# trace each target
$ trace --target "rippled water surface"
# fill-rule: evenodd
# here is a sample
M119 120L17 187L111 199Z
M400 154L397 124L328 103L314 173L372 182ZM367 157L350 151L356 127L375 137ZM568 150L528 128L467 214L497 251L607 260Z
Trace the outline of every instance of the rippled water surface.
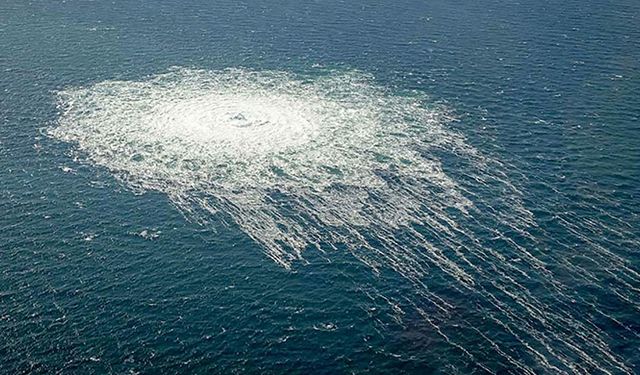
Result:
M609 2L545 1L506 2L486 1L315 2L41 1L8 1L0 4L0 373L516 373L639 373L640 356L640 3L627 0Z

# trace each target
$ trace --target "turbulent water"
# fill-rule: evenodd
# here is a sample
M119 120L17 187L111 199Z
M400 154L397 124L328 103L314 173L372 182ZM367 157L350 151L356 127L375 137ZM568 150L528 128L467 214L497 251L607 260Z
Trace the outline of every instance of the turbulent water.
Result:
M303 258L303 249L312 246L322 251L322 241L332 246L345 242L355 255L376 265L379 256L409 275L420 275L422 266L408 261L410 248L393 240L393 232L401 228L410 229L413 224L430 224L449 231L455 229L455 222L445 210L452 208L465 213L472 204L454 180L447 176L433 150L443 150L473 162L482 177L486 177L487 162L458 136L442 127L445 116L437 109L424 108L417 93L395 96L374 84L370 77L358 72L333 73L310 80L281 72L255 72L240 70L213 72L180 69L142 82L107 81L88 88L71 89L60 92L62 114L59 125L51 130L51 134L60 139L77 143L89 160L114 172L118 177L137 190L156 190L166 193L178 207L190 212L196 207L212 214L219 212L227 214L253 238L262 244L270 257L288 269L291 262ZM466 273L437 251L427 254L458 277L468 279ZM412 232L416 244L428 243L416 230ZM384 244L384 250L370 243L374 238Z
M156 190L165 194L189 217L206 226L208 215L223 215L261 245L266 255L286 269L303 260L307 251L318 251L331 262L332 251L347 251L375 271L387 267L413 282L417 297L406 297L436 331L439 327L423 305L428 301L434 316L447 315L453 307L447 294L435 293L423 281L434 267L447 274L454 289L477 297L486 318L525 347L528 359L516 358L491 337L495 332L475 332L515 368L531 373L526 360L537 362L539 367L557 371L605 369L627 372L631 370L609 349L601 330L580 317L551 306L527 285L532 278L554 304L571 304L573 297L546 267L546 262L563 260L540 257L533 231L537 225L531 212L522 205L521 193L509 180L500 161L485 157L448 126L451 119L443 106L429 106L428 98L417 92L394 93L375 84L374 78L358 71L330 72L314 76L299 76L283 72L238 70L210 71L175 68L169 72L138 81L107 81L86 87L64 89L59 94L60 120L48 131L54 137L77 145L77 158L106 168L134 191ZM594 243L584 250L615 279L614 292L637 309L640 275L622 259ZM443 169L443 158L465 166L466 181L458 182ZM575 278L596 279L596 274L569 264L566 269ZM487 235L505 244L500 251L480 240ZM478 186L491 186L495 194L484 196L477 194ZM478 362L462 345L447 340ZM577 224L564 222L570 231Z
M348 2L336 0L283 2L239 1L4 1L0 2L0 374L79 373L258 373L635 374L640 370L640 81L640 2L630 0L596 1L446 1Z

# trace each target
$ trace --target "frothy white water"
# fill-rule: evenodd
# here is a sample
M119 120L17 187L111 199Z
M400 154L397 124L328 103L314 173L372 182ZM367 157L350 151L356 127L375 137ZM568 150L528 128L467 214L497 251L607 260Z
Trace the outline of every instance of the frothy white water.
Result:
M343 248L374 269L391 268L412 282L423 299L445 313L451 308L446 297L430 291L424 280L432 268L441 271L456 281L452 288L463 293L472 293L484 302L479 308L496 327L521 344L539 366L556 371L602 369L630 370L611 353L598 328L567 313L556 311L524 285L532 276L545 281L545 292L561 306L569 298L565 288L523 242L536 243L529 229L536 226L531 213L522 205L520 192L508 181L499 162L484 156L447 127L446 110L426 107L424 96L416 92L396 95L375 84L370 76L357 72L334 73L305 78L286 73L239 70L211 71L177 69L141 82L107 81L89 87L68 89L60 93L61 118L50 135L73 144L93 163L107 168L132 189L162 191L190 217L201 219L218 212L229 217L261 246L269 257L286 268L304 259L305 252ZM445 173L443 157L453 158L468 170L466 178L499 193L487 199ZM510 364L528 373L530 364L505 350L486 333L474 332ZM640 278L619 259L600 248L597 253L608 262L616 262L626 275L620 282L629 284ZM474 357L443 332L427 311L415 305L437 332L467 356ZM498 252L482 238L488 236L503 248Z
M447 206L465 210L472 204L444 172L438 160L428 156L429 148L445 145L469 154L476 152L441 126L441 113L422 107L419 97L394 97L371 83L370 77L357 73L336 74L305 81L281 72L252 72L241 70L211 72L182 69L141 82L104 82L88 88L72 89L60 93L64 113L52 134L60 139L77 143L93 163L106 167L135 189L165 191L182 209L191 210L194 204L208 211L223 211L264 247L269 256L286 267L301 257L305 247L321 243L351 243L354 253L367 242L351 237L348 232L363 227L378 226L387 230L408 226L417 220L435 219L421 213L420 206L429 200L432 209L442 212ZM291 206L278 201L277 194L285 195ZM449 264L450 271L464 275L455 265ZM323 230L329 227L347 230L343 233Z

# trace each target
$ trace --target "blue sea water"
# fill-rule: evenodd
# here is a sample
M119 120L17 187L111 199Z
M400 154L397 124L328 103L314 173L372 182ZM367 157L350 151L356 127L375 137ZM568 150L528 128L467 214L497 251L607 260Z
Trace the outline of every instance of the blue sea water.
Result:
M0 373L639 373L640 357L640 3L632 0L594 1L255 1L3 1L0 5Z

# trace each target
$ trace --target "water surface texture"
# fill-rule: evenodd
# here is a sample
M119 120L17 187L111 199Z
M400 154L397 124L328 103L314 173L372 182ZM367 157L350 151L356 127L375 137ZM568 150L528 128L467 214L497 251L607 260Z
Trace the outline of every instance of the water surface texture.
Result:
M526 373L639 373L640 359L640 37L640 3L633 1L593 2L401 1L397 2L135 1L9 1L0 4L0 372L5 373Z

